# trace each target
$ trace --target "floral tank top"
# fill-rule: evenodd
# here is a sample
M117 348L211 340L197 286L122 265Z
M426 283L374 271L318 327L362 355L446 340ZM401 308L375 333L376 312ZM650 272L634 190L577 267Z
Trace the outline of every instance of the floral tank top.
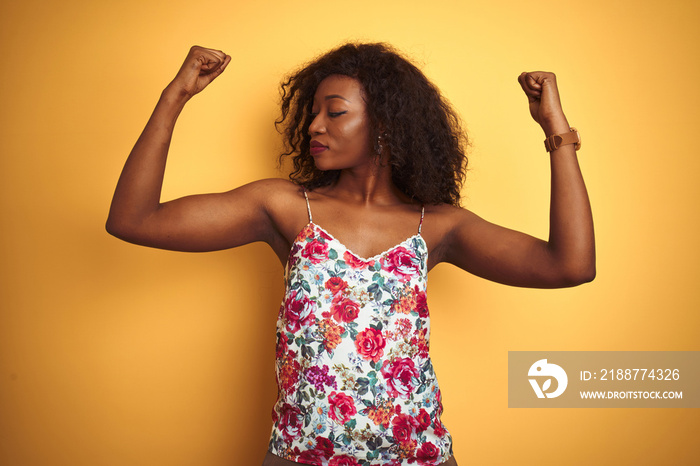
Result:
M423 210L417 234L388 250L369 259L359 257L321 227L313 223L310 206L305 192L309 222L295 238L285 271L286 290L277 323L276 372L279 396L273 410L273 425L269 449L274 455L303 464L330 466L388 465L438 465L448 460L452 453L451 437L441 422L441 394L429 355L429 316L426 297L427 246L421 235Z

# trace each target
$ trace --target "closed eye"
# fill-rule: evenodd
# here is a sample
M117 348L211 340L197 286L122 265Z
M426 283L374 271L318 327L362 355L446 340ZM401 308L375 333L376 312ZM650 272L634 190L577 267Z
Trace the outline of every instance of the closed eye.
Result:
M347 113L347 111L342 111L338 112L328 112L328 115L332 118L334 118L342 115ZM316 115L317 117L319 113L315 113L311 112L310 111L309 116L312 119L316 118Z

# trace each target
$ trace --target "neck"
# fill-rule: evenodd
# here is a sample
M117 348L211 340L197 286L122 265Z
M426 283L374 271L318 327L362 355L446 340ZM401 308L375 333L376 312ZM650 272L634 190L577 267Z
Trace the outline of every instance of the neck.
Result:
M408 202L406 196L397 189L392 180L391 173L391 169L388 164L374 165L371 167L363 167L363 169L347 169L342 171L337 182L333 185L332 190L338 195L346 198L352 202L366 205L375 204L392 204L398 202Z

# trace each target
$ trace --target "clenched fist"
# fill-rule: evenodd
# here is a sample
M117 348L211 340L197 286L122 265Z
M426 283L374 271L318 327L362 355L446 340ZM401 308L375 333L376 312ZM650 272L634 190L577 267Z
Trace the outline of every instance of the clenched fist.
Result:
M231 60L230 56L221 51L197 46L193 46L190 50L182 66L174 79L168 87L180 93L188 99L200 92L225 70Z
M524 72L517 78L528 99L530 112L534 120L541 126L547 135L559 133L568 131L569 127L563 112L555 75L549 72L535 71L537 72Z

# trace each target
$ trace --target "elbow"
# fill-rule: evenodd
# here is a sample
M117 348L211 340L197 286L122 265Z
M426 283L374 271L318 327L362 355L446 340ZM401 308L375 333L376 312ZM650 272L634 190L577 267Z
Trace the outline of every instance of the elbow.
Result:
M596 272L595 267L582 271L573 277L572 278L572 286L576 286L591 282L596 278Z
M108 218L105 224L105 229L107 233L113 236L116 236L115 231L116 231L115 227L115 223L110 216Z
M596 276L596 270L595 261L592 261L587 264L575 264L575 266L569 267L561 273L561 287L573 287L588 283L594 280Z
M111 235L120 239L124 239L125 235L117 222L110 218L108 218L105 225L105 229L107 233Z
M129 224L123 221L120 221L113 216L109 216L106 222L105 227L106 232L111 235L115 237L124 241L131 242L135 242L135 237L133 228L130 228Z

